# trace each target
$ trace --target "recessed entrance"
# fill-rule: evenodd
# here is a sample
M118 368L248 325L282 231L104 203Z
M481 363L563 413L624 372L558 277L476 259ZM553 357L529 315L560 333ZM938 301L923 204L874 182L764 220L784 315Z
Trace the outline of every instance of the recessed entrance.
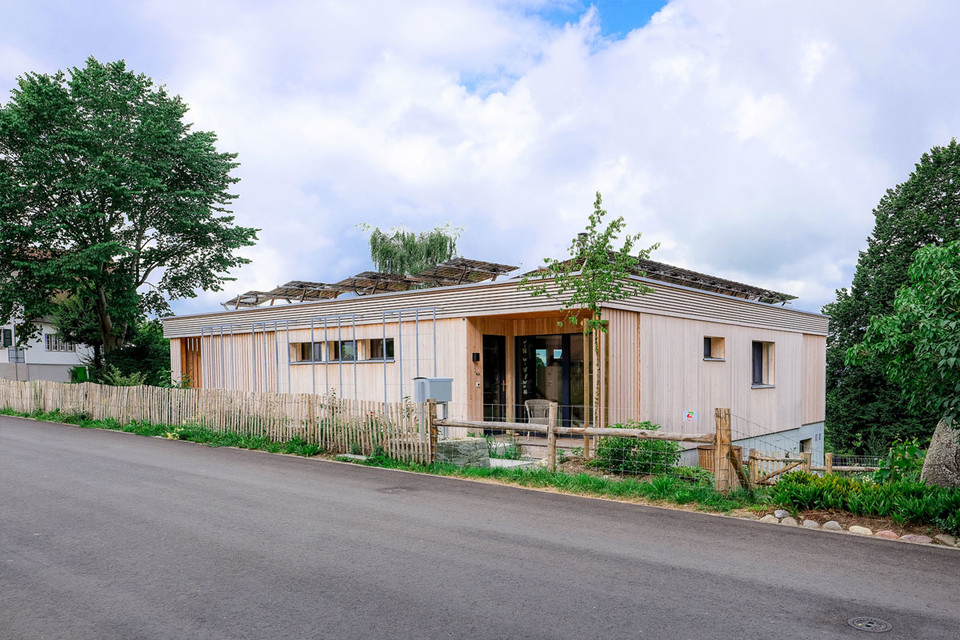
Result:
M559 418L562 425L567 426L584 424L584 342L582 334L555 334L557 335L519 336L515 339L516 384L514 415L521 422L526 421L527 417L525 402L529 400L544 399L559 404Z

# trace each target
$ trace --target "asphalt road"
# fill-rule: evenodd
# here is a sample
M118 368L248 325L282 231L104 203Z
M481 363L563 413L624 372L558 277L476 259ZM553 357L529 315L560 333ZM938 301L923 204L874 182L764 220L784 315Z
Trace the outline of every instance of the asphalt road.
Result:
M519 638L778 639L853 638L960 639L960 551L754 523L746 521L313 460L198 445L3 417L0 421L0 639L43 639ZM853 616L872 616L891 622L893 630L879 635L849 628Z

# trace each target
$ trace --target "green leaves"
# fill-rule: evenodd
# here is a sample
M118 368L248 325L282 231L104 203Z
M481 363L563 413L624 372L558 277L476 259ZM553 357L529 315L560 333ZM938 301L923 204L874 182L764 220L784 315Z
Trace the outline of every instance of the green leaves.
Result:
M908 270L918 249L927 245L939 245L960 239L960 145L953 139L948 145L935 147L923 155L906 181L887 191L873 212L876 220L866 250L860 253L852 287L838 291L836 301L825 306L822 311L831 317L827 346L827 436L831 445L838 450L856 450L882 454L896 436L929 438L937 421L936 413L917 404L907 405L903 402L899 383L888 379L878 360L847 358L847 352L861 342L871 317L892 314L897 293L909 279Z
M188 106L143 75L128 71L123 61L104 64L91 57L84 67L49 75L28 73L20 78L9 102L0 108L0 320L19 314L28 327L56 310L53 291L79 298L95 319L103 348L109 351L121 345L127 326L145 315L168 312L167 298L195 297L197 289L220 290L229 270L249 261L236 255L234 250L254 244L257 230L235 226L226 208L236 196L228 190L238 180L229 173L238 166L235 154L217 152L215 133L191 131L191 125L183 121Z
M519 287L534 296L556 297L563 300L563 308L569 311L568 322L578 323L576 312L583 309L591 311L591 315L583 320L584 333L607 332L607 323L602 317L602 307L604 303L644 294L653 290L641 282L631 279L631 275L644 275L638 270L639 259L646 259L658 244L633 252L641 234L626 235L620 250L615 250L614 246L626 224L622 216L603 226L603 221L608 212L602 208L602 195L597 191L593 209L585 231L574 238L569 248L570 258L562 260L546 258L544 266L538 273L522 277Z
M878 363L893 382L901 388L908 403L917 410L929 410L940 416L949 424L960 414L960 368L957 363L960 350L960 280L960 240L941 246L929 246L918 250L909 271L910 283L897 294L892 313L871 318L861 345L853 347L848 351L847 361L854 364L872 360Z
M398 228L391 229L387 232L363 223L360 227L371 232L370 243L371 258L379 271L392 274L409 275L416 274L452 258L456 255L456 245L461 229L445 225L425 232L417 233Z

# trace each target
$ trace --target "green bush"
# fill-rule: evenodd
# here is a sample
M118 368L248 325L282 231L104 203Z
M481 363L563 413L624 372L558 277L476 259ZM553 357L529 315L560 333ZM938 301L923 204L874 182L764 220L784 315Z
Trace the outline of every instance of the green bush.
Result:
M873 478L876 483L894 482L898 480L919 481L923 466L925 454L916 438L903 441L897 439L892 445L885 460L881 460L878 470L874 472Z
M960 489L940 487L907 480L892 481L882 484L878 484L869 479L853 479L834 475L818 476L803 472L787 473L770 491L771 500L776 504L794 512L806 510L844 510L856 515L874 517L889 517L901 524L936 526L955 535L960 535Z
M598 444L595 458L590 462L593 466L609 471L621 473L656 475L665 474L677 466L681 453L680 444L672 441L656 440L646 440L606 436L601 438ZM636 423L632 421L626 424L614 424L610 428L619 428L640 429L654 431L661 427L649 422Z

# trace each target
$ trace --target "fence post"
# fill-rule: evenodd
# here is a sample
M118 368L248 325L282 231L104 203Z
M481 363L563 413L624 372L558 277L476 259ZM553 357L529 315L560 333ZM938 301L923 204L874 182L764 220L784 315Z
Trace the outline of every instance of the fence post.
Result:
M548 455L549 467L551 471L556 471L556 439L555 424L557 412L557 403L551 403L548 405L547 422L547 433Z
M753 488L757 487L759 478L759 463L757 451L754 447L749 450L749 463L750 485Z
M812 456L811 452L802 452L801 456L803 459L802 469L807 473L811 473Z
M429 434L429 446L428 459L429 463L436 462L437 456L438 428L435 422L437 417L436 402L434 399L427 399Z
M715 490L725 492L730 490L732 484L733 470L730 458L732 443L730 412L730 408L715 408L715 415L716 437L715 439L714 456Z
M833 474L833 453L828 451L825 455L825 474Z

